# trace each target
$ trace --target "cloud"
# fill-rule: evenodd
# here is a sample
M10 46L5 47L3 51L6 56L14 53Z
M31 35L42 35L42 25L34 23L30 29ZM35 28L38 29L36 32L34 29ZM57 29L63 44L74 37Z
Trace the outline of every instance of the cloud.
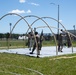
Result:
M39 4L35 3L30 3L30 4L35 6L39 6Z
M22 14L26 12L23 10L15 9L17 10L13 10L8 13L13 13Z
M20 3L25 3L27 1L25 0L19 0Z
M27 13L27 14L31 13L31 10L27 10L27 11L16 9L17 10L13 10L8 13L13 13L22 14Z
M31 13L31 10L27 10L26 13Z

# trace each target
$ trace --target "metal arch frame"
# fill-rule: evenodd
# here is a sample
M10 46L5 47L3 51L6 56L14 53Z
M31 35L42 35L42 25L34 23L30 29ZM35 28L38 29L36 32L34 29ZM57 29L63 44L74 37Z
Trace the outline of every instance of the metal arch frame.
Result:
M44 28L48 26L38 26L40 27L36 27L36 29L40 28ZM52 27L54 26L49 26L49 27L61 30L60 28Z
M55 19L51 17L43 17L41 18L46 18L51 19L57 22L59 22L59 24L66 30L64 32L68 33L69 39L70 37L70 39L72 45L72 41L71 40L72 40L70 36L70 32L69 34L68 32L62 23ZM73 44L72 46L72 54L73 52ZM59 28L58 29L59 31Z
M41 18L37 16L33 15L27 15L29 16L25 16L22 18L31 17L36 17L38 19L34 21L30 26L32 26L36 21L41 20L44 22L53 34L54 36L56 47L56 55L58 55L57 43L56 38L53 32L47 23ZM21 20L23 19L19 19L15 24L13 28L14 29L17 23ZM37 47L37 51L38 51L38 45L36 45ZM29 29L30 28L28 28L27 33ZM37 41L36 42L37 44ZM38 53L38 52L37 52L37 53Z
M28 23L24 18L24 17L21 17L15 24L12 29L11 32L12 34L12 32L17 24L17 23L23 19L24 19L24 20L28 25L31 30L32 30L34 37L36 43L37 49L37 57L38 55L38 51L39 53L38 46L38 45L35 34L34 35L34 30L30 27L32 26L28 24ZM27 16L26 17L30 17L28 16Z
M27 24L29 27L29 29L31 29L33 33L33 31L31 27L27 21L20 15L16 13L9 13L4 15L0 18L0 20L4 18L5 16L12 15L16 15L20 17L21 17L21 21L23 19ZM14 26L10 33L11 34L14 28Z
M6 16L11 15L16 15L20 17L22 18L20 19L23 19L27 24L32 31L32 28L31 27L26 20L20 15L16 13L9 13L4 15L0 18L0 20ZM12 29L11 32L12 34Z
M25 18L20 15L15 13L9 13L5 15L0 18L0 20L4 17L8 15L13 15L13 14L21 17L20 21L21 19L22 21L22 18L28 25L30 30L31 29L33 33L33 31L31 27L36 21L40 19L41 20L44 22L51 31L53 33L50 27L49 26L42 18L49 18L54 20L58 22L57 20L51 17L41 17L41 18L37 16L31 15L25 17L34 17L38 18L38 19L34 21L30 26L25 19L24 19ZM64 26L59 22L65 30L67 32ZM68 34L71 41L70 35L69 32ZM72 53L73 51L73 46L72 48ZM12 29L11 33L13 31Z
M51 30L52 33L53 33L53 35L55 34L52 32L52 30L51 30L50 26L45 22L45 20L43 20L43 18L48 18L48 19L51 19L57 22L59 22L60 25L66 30L64 32L68 33L68 36L69 36L71 43L72 44L72 41L71 41L72 40L70 36L70 33L66 29L63 24L57 20L51 17L42 17L37 19L31 24L31 27L36 21L41 20L44 21L44 22L47 25L47 27L49 27L50 30ZM58 54L58 51L56 46L56 54ZM72 53L73 53L73 45L72 45ZM54 36L54 39L57 38ZM37 16L34 16L34 17L37 17ZM55 41L56 44L57 44ZM30 30L28 29L28 30ZM32 15L31 15L32 16ZM59 28L58 28L59 29ZM57 46L57 45L56 45Z
M16 13L10 13L3 15L0 19L1 20L5 17L9 15L16 15L20 17L22 18L20 19L22 19L26 22L28 26L32 31L34 33L33 29L31 27L25 19L20 15ZM10 36L11 36L12 31L11 29ZM8 48L9 48L9 47L8 46Z
M21 21L23 19L27 24L29 28L29 30L30 28L33 33L34 37L34 38L36 42L37 50L37 57L38 55L38 46L35 34L34 35L34 31L25 19L20 15L16 13L10 13L3 15L0 19L0 20L6 16L11 15L16 15L20 17L21 17ZM11 34L14 28L13 28L10 33L10 37L11 35ZM8 48L9 50L9 46L8 44Z
M64 32L68 33L69 39L70 37L71 45L72 43L71 39L70 34L66 29L62 23L55 19L51 17L40 17L42 18L46 18L51 19L57 22L59 22L59 24L66 30ZM40 19L38 19L34 21L31 25L32 25L38 20ZM72 46L72 54L73 52L73 44ZM58 29L59 29L59 28L58 27ZM28 30L29 30L29 29L28 28Z
M76 36L73 34L67 31L68 32L64 31L62 31L69 34L70 35L71 35L76 38ZM40 27L36 27L36 29L40 28L44 28L48 26L38 26ZM49 27L52 28L59 29L61 32L62 29L51 26ZM72 52L73 54L73 49Z
M51 17L42 17L40 18L40 17L33 15L27 15L29 16L24 16L24 18L29 17L34 17L39 18L35 20L30 26L32 26L36 21L40 19L41 20L44 21L42 18L48 18L53 20L57 22L59 21ZM59 22L60 24L65 30L68 34L71 42L72 43L70 35L64 26L61 22ZM16 22L19 23L17 22L23 19L21 19L20 19ZM72 47L72 53L73 51L73 45ZM48 25L47 25L48 27L50 26ZM27 32L29 29L28 27L28 29ZM52 30L51 31L53 34ZM45 24L47 24L46 22Z

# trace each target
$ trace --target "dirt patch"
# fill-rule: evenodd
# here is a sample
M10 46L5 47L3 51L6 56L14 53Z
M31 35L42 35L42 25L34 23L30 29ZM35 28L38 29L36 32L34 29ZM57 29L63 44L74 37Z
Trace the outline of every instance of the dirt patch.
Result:
M66 57L68 56L62 56L64 57L60 57L49 59L52 60L63 59L74 58L76 57L76 56L72 56Z

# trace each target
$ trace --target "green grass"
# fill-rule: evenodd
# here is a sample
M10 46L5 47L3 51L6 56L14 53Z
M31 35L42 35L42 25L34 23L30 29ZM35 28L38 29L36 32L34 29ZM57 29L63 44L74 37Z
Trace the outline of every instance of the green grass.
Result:
M8 48L8 44L9 46L9 48L21 48L28 47L26 45L27 39L26 41L22 40L12 40L8 42L5 40L0 40L0 49L4 49ZM43 46L52 46L56 45L54 41L43 41L42 45L43 43Z
M39 58L31 57L24 55L11 54L5 53L0 53L0 75L18 75L16 74L21 75L41 75L34 71L36 71L40 72L44 75L76 75L76 57L72 58L63 59L65 58L59 59L55 59L59 57L62 57L66 56L67 57L76 56L76 54L65 55L61 56L49 57L43 58ZM10 44L11 44L10 48L16 48L23 47L28 47L26 46L25 46L25 42L23 40L19 41L20 40L16 40L14 41L10 41L9 45ZM55 44L55 42L53 41L43 41L43 46L54 46ZM0 41L0 48L7 48L7 42L5 41ZM76 41L73 41L73 46L75 46L76 48ZM56 60L53 60L54 59Z
M28 47L26 45L27 39L26 41L22 40L12 40L8 42L5 40L0 40L0 49L4 49L8 48L8 44L9 46L9 48L21 48ZM43 43L43 46L56 46L56 44L54 40L50 40L52 41L43 41L42 45ZM72 42L74 47L76 47L76 41L74 41Z
M4 40L0 40L0 49L5 49L9 47L10 48L18 48L27 47L26 44L27 41L21 40L14 40L8 41Z
M76 41L73 41L73 46L76 47Z
M53 60L54 58L63 57L65 56L57 56L53 57L39 58L31 57L23 55L11 54L4 53L0 53L0 75L14 75L18 74L23 75L41 75L33 71L27 69L27 68L41 72L43 75L76 75L76 57L72 58L71 58L63 59L65 58ZM76 54L71 54L69 55L64 55L67 57L76 56ZM13 73L15 74L12 74Z

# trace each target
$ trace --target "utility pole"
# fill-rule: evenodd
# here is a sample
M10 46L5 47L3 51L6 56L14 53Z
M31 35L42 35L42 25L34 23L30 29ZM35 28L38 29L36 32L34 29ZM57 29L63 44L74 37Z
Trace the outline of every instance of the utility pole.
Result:
M58 28L57 26L58 30L57 28L57 34L59 34L59 16L60 18L59 13L60 15L59 10L60 12L59 8L60 10L60 5L56 5L55 3L49 3L55 5L58 7L58 26L57 24Z
M74 36L75 34L75 25L73 26L74 28Z

